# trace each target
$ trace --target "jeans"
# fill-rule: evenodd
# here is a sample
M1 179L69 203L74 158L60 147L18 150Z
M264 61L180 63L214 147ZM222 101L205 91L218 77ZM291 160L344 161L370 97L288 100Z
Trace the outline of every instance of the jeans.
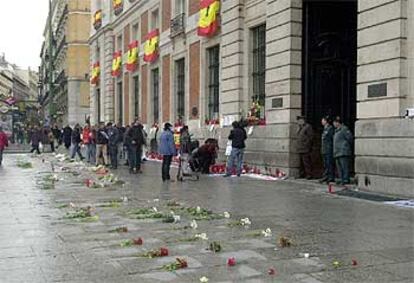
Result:
M141 164L141 147L137 145L130 145L128 148L128 158L130 169L133 170L133 169L140 170Z
M71 159L74 159L77 153L79 157L82 161L83 159L83 157L81 153L79 144L75 143L77 144L72 144L71 149L70 147L71 153Z
M54 141L52 141L50 142L51 150L52 153L56 151L55 150Z
M236 167L236 171L237 175L240 175L242 171L243 157L244 153L244 149L234 148L233 146L231 153L232 154L228 157L227 166L227 175L231 175L233 169L235 165Z
M101 157L103 159L103 165L107 165L108 164L107 149L107 145L105 144L97 144L96 147L96 165L102 164L100 161L101 161Z
M342 183L350 183L349 170L350 157L348 156L343 156L341 157L337 157L336 159L336 163L339 175L340 178Z
M96 149L96 145L94 144L86 144L86 159L88 163L92 163L93 164L95 163Z
M4 150L0 149L0 166L2 164L3 156L3 151Z
M334 159L332 154L324 154L323 157L324 166L324 170L323 177L328 179L328 181L333 181L335 180L334 167Z
M117 168L118 166L118 145L109 145L109 152L111 164L113 168Z
M170 180L170 167L172 160L173 156L171 155L165 155L163 156L162 169L162 179L163 181Z

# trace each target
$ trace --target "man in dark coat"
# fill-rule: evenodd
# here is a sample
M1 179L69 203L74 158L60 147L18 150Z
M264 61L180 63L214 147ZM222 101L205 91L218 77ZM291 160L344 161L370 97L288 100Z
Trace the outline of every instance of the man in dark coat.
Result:
M227 177L231 175L233 169L235 165L236 168L236 173L239 178L242 172L242 168L244 152L246 146L245 141L247 138L247 134L244 128L237 122L232 123L233 128L229 135L228 139L232 141L232 149L231 154L228 159L227 166L227 171L224 177Z
M68 124L63 130L62 137L64 145L67 148L65 149L69 149L71 144L72 129Z
M311 124L307 123L305 117L301 116L298 116L297 119L299 127L297 133L297 151L300 156L300 172L299 174L301 178L312 179L312 163L311 156L313 141L313 130Z
M42 136L41 132L37 126L35 126L32 132L31 137L31 142L32 148L30 152L33 153L35 150L37 154L41 154L39 149L39 145L41 141L42 137Z
M141 172L141 162L142 148L145 143L143 132L143 127L137 120L132 127L127 131L125 141L128 146L128 160L130 168L130 173L134 173Z
M353 135L347 127L341 121L340 117L336 117L334 121L335 131L333 143L333 152L336 163L340 177L341 180L337 184L345 185L350 183L349 169L350 161L352 154Z
M118 165L118 146L120 138L120 134L118 128L114 126L110 121L107 125L108 143L108 150L109 152L111 165L112 169L117 169Z
M107 157L108 143L109 137L105 128L104 122L103 124L102 121L99 125L99 129L96 132L96 165L102 164L103 161L103 165L108 165L108 155Z
M80 144L82 140L81 137L81 128L79 124L77 124L72 132L71 141L72 145L71 146L71 159L74 159L77 153L81 160L85 159L84 158L81 153L80 148Z
M321 119L321 123L324 128L322 133L321 140L321 152L323 159L324 167L324 171L322 179L320 181L321 183L325 182L329 183L335 181L334 167L333 148L333 143L334 129L331 124L331 120L328 116Z

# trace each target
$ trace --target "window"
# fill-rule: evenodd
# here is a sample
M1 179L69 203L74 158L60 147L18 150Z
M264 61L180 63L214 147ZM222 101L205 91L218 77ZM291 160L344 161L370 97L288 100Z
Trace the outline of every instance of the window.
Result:
M134 24L132 28L132 32L131 37L132 40L138 40L139 36L139 24L137 23L138 24Z
M219 58L219 45L211 48L207 49L208 71L208 119L219 119L219 89L220 85L219 76L220 63Z
M122 124L123 122L123 101L122 84L123 86L122 82L118 82L117 85L118 104L118 122Z
M176 61L175 65L176 83L176 113L177 117L179 117L183 118L185 114L185 59L181 59Z
M97 117L97 121L95 121L99 123L101 120L101 95L99 87L97 90L96 88L96 101Z
M253 95L252 100L258 102L261 106L265 106L265 84L266 62L266 25L262 25L252 29L253 46L252 53L253 64L252 73L252 87Z
M156 10L154 10L151 14L151 30L153 30L159 28L159 13L158 9Z
M177 16L185 13L185 0L175 0L175 15Z
M122 51L122 35L119 35L117 38L116 46L116 50L114 51Z
M153 71L152 69L152 81L153 101L153 121L158 123L159 121L159 73L158 69L154 69Z
M140 77L136 76L133 78L134 96L134 117L137 118L139 117L139 78Z

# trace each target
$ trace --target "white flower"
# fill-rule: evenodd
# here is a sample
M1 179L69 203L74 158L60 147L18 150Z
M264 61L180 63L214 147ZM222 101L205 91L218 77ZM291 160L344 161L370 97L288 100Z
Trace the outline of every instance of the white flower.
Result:
M251 223L250 219L246 217L246 218L241 219L240 221L243 226L247 226L251 225Z
M202 234L197 234L196 233L195 238L198 238L202 240L208 240L207 234L205 233L200 233Z
M176 223L180 222L181 218L179 215L173 215L174 221L174 223Z
M157 211L159 210L155 207L152 208L155 213L159 212Z
M174 216L175 215L174 210L173 212L171 209L170 214Z
M265 229L267 230L262 230L262 233L264 237L270 237L272 236L272 232L270 228Z
M197 224L196 220L192 220L191 224L190 225L191 228L195 230L198 228L198 224Z
M205 283L209 282L209 279L206 277L204 276L200 278L200 282Z
M128 198L125 196L120 198L122 199L121 200L124 202L128 202Z
M224 212L223 214L226 219L229 219L231 216L229 212Z
M152 200L155 202L159 202L159 199L155 198L157 199Z
M70 201L69 205L72 209L73 208L77 206L73 203L71 202Z
M196 212L199 213L201 213L201 207L199 206L196 207Z
M303 254L304 258L309 258L310 254L309 253L305 253Z

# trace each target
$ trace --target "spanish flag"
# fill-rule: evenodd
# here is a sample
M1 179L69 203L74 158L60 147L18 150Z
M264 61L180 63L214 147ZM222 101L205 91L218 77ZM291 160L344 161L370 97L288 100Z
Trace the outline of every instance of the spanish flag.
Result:
M121 12L122 12L123 6L123 0L112 0L114 13L117 15L118 14Z
M159 30L157 29L151 32L145 37L144 52L144 61L147 62L151 63L157 60L159 53L158 55L159 35Z
M117 51L119 52L114 52L113 56L112 69L112 75L113 77L117 77L121 74L122 64L122 51Z
M95 29L99 29L101 27L102 23L102 10L97 10L99 11L96 11L94 15L94 19L93 24Z
M219 12L220 6L220 0L201 0L200 5L200 14L198 26L198 35L208 37L212 36L216 33L218 29L218 25L219 25L217 16Z
M126 69L131 72L134 72L136 69L138 61L138 41L134 41L128 45L128 49L127 60Z
M92 68L91 80L91 84L96 85L98 83L100 75L100 63L98 62L94 64Z

